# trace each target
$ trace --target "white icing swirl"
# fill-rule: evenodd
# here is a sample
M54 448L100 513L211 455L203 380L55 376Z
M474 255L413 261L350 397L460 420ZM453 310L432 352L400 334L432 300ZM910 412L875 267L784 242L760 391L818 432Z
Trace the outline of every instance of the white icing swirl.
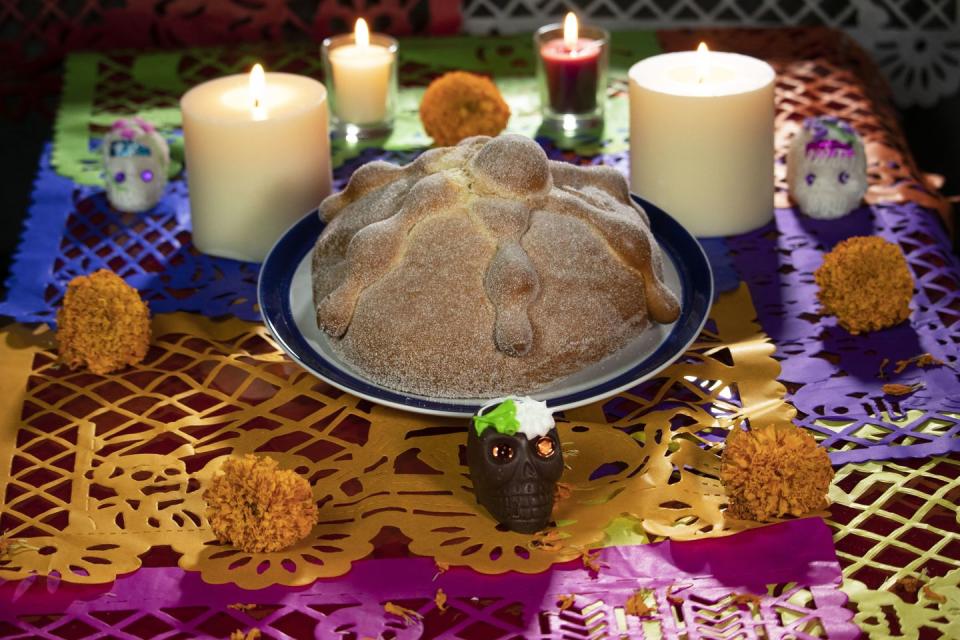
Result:
M529 397L520 397L510 396L489 402L480 409L481 414L488 408L497 406L507 400L513 400L516 411L515 416L519 424L518 432L522 433L530 440L544 436L556 425L553 416L545 401L538 401Z

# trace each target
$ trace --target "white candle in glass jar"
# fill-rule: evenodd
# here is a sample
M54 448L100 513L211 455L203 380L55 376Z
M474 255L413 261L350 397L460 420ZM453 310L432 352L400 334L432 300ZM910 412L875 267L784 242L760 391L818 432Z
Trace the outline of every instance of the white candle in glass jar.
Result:
M371 42L368 26L362 18L357 20L352 43L330 47L329 58L334 96L334 113L340 121L360 125L379 123L387 119L389 102L390 83L395 54L391 48Z
M774 205L774 70L764 61L738 54L711 52L702 43L699 51L662 54L638 62L629 70L631 190L667 211L695 235L705 237L742 233L762 226L772 218Z
M259 64L249 75L235 75L209 81L190 90L181 99L186 162L194 244L203 253L249 261L261 261L282 233L330 194L332 182L326 88L319 81L303 76L281 73L264 73Z

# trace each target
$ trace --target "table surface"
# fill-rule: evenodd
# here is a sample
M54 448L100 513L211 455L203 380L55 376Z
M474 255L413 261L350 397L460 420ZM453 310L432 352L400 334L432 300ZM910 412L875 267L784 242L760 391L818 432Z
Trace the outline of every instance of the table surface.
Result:
M827 29L615 34L606 131L599 142L567 148L538 136L550 158L628 169L624 71L632 60L661 51L686 50L699 41L768 59L777 71L777 209L773 223L753 233L706 242L721 292L702 335L681 359L653 381L561 417L561 432L579 451L565 477L573 494L561 502L554 535L532 537L496 530L472 508L457 452L466 430L462 421L416 416L375 406L316 381L288 360L262 327L255 301L256 265L201 256L191 247L186 179L179 167L160 206L144 215L123 214L108 207L99 184L97 138L115 117L137 110L161 125L179 150L177 97L186 86L263 58L270 68L319 75L316 52L292 45L142 54L81 54L69 58L54 136L40 162L31 210L0 311L9 318L0 345L0 445L1 529L12 543L0 563L0 635L7 637L225 637L235 630L262 629L266 637L501 637L616 632L653 637L704 637L737 629L747 637L858 637L960 637L960 376L960 270L941 219L947 204L916 169L875 66L851 41ZM743 419L755 427L793 419L829 450L836 472L829 510L816 517L763 527L724 518L716 455L724 432ZM226 454L266 452L311 478L323 517L306 543L279 554L245 554L215 543L203 514L202 491ZM402 42L400 123L383 148L335 149L335 183L341 187L358 166L375 158L408 162L429 143L416 121L416 101L430 79L450 67L493 73L515 113L510 129L536 136L528 37L410 40ZM141 291L153 311L154 343L144 364L101 377L59 366L51 329L66 281L100 267L113 268ZM811 274L829 249L847 236L877 234L901 246L917 283L910 322L876 334L852 337L819 311ZM814 222L790 208L784 185L783 153L804 117L825 113L849 119L866 140L871 185L863 207L839 221ZM884 394L885 382L923 385L908 397ZM418 613L408 620L384 608L388 601ZM914 358L926 352L944 364L926 368Z

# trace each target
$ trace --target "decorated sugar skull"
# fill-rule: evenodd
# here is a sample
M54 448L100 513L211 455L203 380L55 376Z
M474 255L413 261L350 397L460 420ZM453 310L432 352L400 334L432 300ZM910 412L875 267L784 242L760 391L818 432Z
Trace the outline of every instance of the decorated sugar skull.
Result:
M788 183L791 196L805 214L818 219L831 219L841 217L859 206L867 187L866 159L863 144L854 129L845 121L832 117L806 118L802 129L793 140L788 157Z
M167 183L167 174L170 162L168 145L152 124L139 117L117 120L103 139L103 148L107 197L112 206L120 210L130 212L142 212L152 207L160 200Z
M486 508L497 521L518 532L531 533L541 530L549 523L554 501L555 489L564 467L558 434L550 411L545 403L524 397L509 398L486 405L474 416L467 443L467 459L477 501Z

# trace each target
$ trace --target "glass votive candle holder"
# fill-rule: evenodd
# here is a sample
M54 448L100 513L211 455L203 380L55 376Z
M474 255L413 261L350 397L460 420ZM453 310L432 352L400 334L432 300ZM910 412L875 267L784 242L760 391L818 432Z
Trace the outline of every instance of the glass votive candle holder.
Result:
M333 130L350 142L358 139L386 137L392 131L398 90L397 69L398 43L396 39L383 34L369 33L365 22L360 18L354 33L326 38L321 45L321 49Z
M564 25L553 24L542 27L534 33L534 49L536 53L536 66L543 121L546 127L566 136L598 135L603 125L609 54L609 33L602 28L590 26L578 27L575 17L568 15Z

